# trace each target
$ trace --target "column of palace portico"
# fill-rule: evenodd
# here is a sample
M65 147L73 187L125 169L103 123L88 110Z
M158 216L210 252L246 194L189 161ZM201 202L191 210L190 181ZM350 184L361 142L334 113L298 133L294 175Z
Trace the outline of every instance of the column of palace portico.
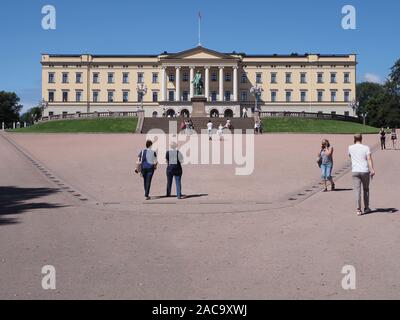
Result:
M210 65L198 66L183 66L180 65L176 66L169 66L175 68L175 101L179 103L182 99L181 95L182 93L182 76L181 78L182 69L189 68L189 96L191 100L195 96L194 87L192 83L195 75L195 70L199 68L204 68L204 95L209 102L210 100L210 75L211 67ZM218 101L223 102L224 100L224 84L225 80L224 75L224 70L227 68L232 68L233 72L233 96L232 101L238 101L238 66L217 66L219 70L219 81L218 86L219 92ZM167 88L167 66L162 66L161 85L161 101L168 101Z

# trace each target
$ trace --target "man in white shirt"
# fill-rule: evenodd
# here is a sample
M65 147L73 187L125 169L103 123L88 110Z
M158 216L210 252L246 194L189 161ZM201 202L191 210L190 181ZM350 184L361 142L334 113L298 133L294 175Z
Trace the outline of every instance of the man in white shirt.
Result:
M351 157L352 165L353 180L356 193L357 207L357 214L362 215L363 213L361 209L361 187L363 188L364 200L364 214L367 214L371 212L369 205L370 194L369 191L370 180L375 174L374 166L371 152L369 147L362 144L362 134L357 134L354 138L354 145L349 146L349 156Z

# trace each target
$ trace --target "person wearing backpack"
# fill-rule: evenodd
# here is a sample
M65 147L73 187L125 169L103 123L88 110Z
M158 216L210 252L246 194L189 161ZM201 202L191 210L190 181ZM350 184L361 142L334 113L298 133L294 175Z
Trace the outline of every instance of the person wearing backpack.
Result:
M177 150L177 146L176 142L172 142L170 146L171 150L167 151L166 154L167 168L166 172L167 178L167 192L166 196L171 198L171 192L173 180L175 178L177 197L178 199L182 199L182 191L181 180L183 172L181 163L183 162L183 156L181 152Z
M140 172L142 176L144 181L144 185L145 199L150 201L150 192L151 184L154 173L157 168L157 154L151 148L153 144L149 139L146 143L146 149L140 151L138 155L140 166Z

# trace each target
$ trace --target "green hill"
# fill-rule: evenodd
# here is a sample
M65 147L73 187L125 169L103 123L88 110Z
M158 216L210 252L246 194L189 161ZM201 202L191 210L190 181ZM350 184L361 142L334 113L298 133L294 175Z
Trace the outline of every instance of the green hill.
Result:
M13 130L9 132L30 133L134 133L137 125L137 118L108 118L106 119L90 119L68 120L59 120L40 123L30 127Z
M262 119L264 131L272 133L314 133L337 134L354 134L358 133L367 134L374 134L379 132L379 129L361 124L349 122L333 120L310 119L298 118L266 118Z
M134 133L137 125L137 118L107 118L105 119L90 119L68 120L62 120L45 122L37 124L28 128L24 128L13 130L9 130L10 132L27 133ZM295 118L267 118L262 120L264 131L268 133L315 133L338 134L353 134L357 133L372 134L378 133L379 129L356 123L332 120L328 120Z

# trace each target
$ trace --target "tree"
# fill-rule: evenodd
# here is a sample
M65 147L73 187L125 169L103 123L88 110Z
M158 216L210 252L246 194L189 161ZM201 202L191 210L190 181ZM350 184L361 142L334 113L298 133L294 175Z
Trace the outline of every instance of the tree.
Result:
M37 121L41 118L42 114L42 110L40 106L37 106L30 109L26 112L21 115L20 120L21 122L25 122L30 125L34 124Z
M396 61L396 62L391 69L391 72L389 76L390 78L390 82L392 82L394 86L397 93L398 94L400 94L400 59Z
M6 126L11 127L13 122L18 122L19 120L19 113L23 106L19 104L20 100L20 98L15 94L17 93L1 91L0 94L0 123L5 122Z

